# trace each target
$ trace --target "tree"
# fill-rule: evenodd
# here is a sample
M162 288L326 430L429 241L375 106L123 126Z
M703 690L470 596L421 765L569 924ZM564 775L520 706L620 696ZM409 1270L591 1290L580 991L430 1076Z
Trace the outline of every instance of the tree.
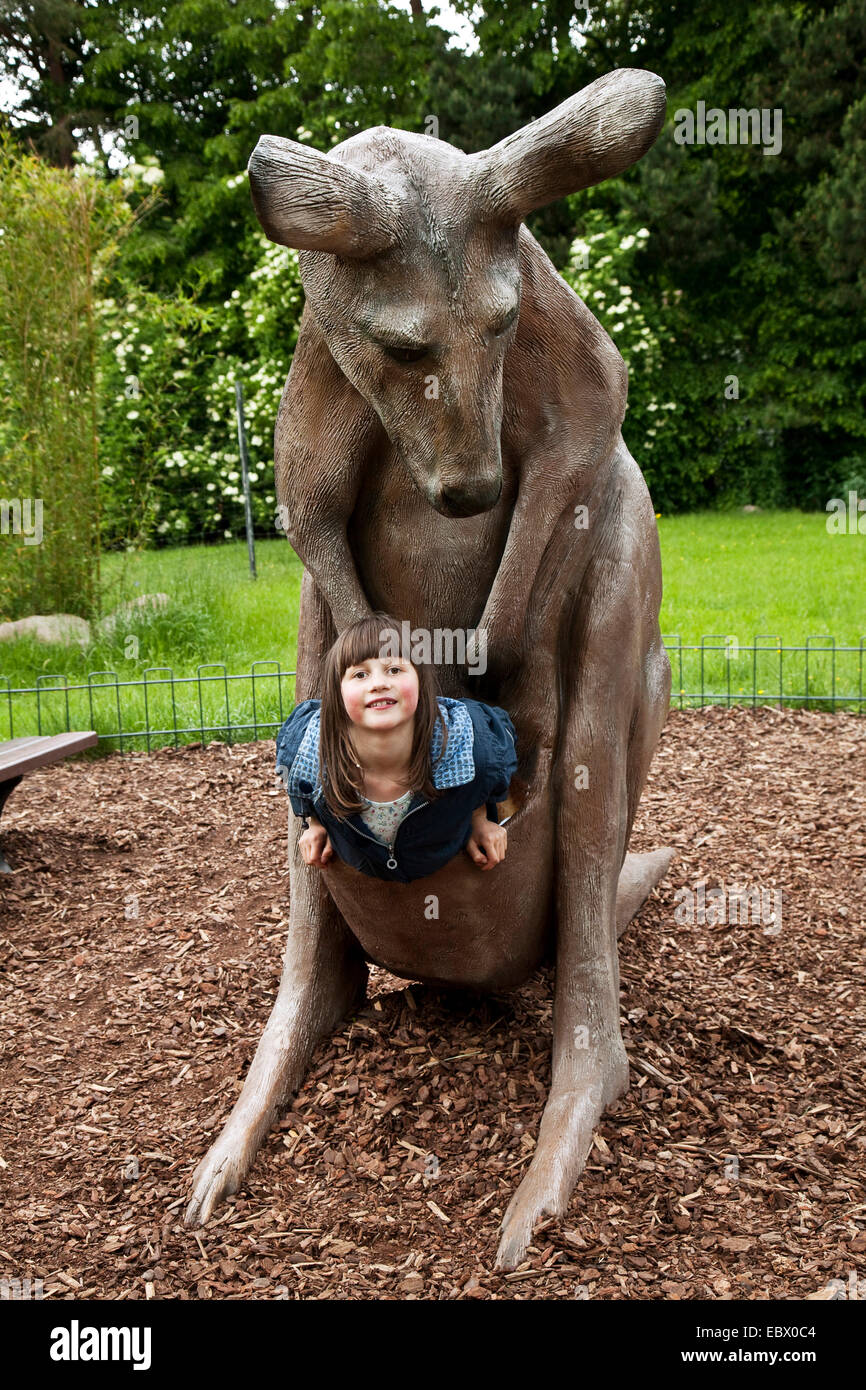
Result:
M88 618L98 609L99 540L97 323L94 300L130 214L127 206L96 175L53 168L32 155L19 156L6 136L0 140L0 382L9 405L0 429L0 471L4 484L0 606L9 618L34 612L72 612Z

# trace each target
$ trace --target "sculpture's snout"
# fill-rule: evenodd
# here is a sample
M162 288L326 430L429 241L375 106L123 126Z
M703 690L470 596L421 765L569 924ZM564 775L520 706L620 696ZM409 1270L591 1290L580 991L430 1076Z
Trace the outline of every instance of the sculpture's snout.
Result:
M442 514L451 517L466 517L485 512L495 505L501 493L502 479L501 470L495 479L470 485L454 484L441 484L433 506Z

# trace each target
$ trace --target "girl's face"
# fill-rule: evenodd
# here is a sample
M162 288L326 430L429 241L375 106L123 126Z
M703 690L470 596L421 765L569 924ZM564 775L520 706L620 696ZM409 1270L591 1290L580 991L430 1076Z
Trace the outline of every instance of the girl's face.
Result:
M340 683L346 710L352 723L363 728L381 730L395 729L413 716L418 705L419 685L417 673L411 663L400 658L387 657L383 659L370 658L346 670Z

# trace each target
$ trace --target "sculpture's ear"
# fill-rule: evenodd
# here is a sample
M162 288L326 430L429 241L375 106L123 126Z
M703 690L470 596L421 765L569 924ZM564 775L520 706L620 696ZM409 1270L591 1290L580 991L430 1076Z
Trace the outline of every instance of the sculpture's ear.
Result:
M494 213L508 220L517 220L556 199L619 174L636 162L652 146L664 123L666 105L664 81L652 72L635 69L619 69L604 75L554 109L491 148L469 157L478 165L477 174L482 186L482 199Z
M248 164L252 201L259 220L269 240L292 247L360 258L372 255L395 243L398 217L394 192L376 178L306 146L284 138L266 135L260 138Z

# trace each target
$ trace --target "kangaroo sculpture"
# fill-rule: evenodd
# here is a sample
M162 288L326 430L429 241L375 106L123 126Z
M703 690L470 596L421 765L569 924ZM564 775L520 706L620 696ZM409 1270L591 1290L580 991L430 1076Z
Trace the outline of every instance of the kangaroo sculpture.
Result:
M618 935L666 871L673 851L627 854L631 826L670 698L670 666L660 637L661 565L654 513L644 479L621 437L628 385L625 364L606 332L558 274L522 221L534 209L626 170L650 148L665 120L664 82L650 71L614 70L494 147L469 156L444 141L383 126L364 131L324 154L284 138L262 136L248 164L254 207L268 238L296 249L307 303L274 434L277 495L289 539L303 562L295 699L317 698L324 653L347 624L373 611L386 611L425 630L482 630L488 665L482 676L447 661L437 669L441 694L496 703L508 711L517 730L518 774L512 781L507 858L484 874L463 853L432 875L406 884L382 882L333 859L321 868L305 865L296 846L301 824L290 811L290 923L279 994L233 1112L194 1174L185 1222L196 1226L242 1182L272 1121L301 1084L313 1047L365 998L368 961L410 980L488 990L515 988L544 962L555 961L552 1081L531 1163L502 1220L497 1268L516 1266L544 1214L564 1214L604 1108L628 1088L629 1071L620 1029ZM424 913L433 893L439 917Z

